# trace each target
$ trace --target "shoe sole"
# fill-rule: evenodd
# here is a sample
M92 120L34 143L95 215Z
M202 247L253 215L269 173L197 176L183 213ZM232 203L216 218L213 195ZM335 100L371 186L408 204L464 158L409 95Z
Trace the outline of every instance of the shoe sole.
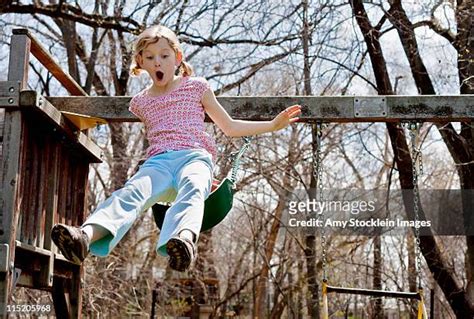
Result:
M191 263L191 257L186 244L184 241L177 239L173 238L168 241L166 247L167 253L170 257L169 264L171 268L177 271L182 272L186 271L189 267Z
M63 256L67 259L75 263L80 264L83 262L74 252L74 248L75 244L68 229L60 225L55 225L52 230L51 237L53 241L59 249Z

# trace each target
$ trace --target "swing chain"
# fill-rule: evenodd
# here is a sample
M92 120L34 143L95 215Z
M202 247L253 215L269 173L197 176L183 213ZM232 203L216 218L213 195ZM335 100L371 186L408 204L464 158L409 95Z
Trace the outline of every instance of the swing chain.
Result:
M234 186L237 178L237 175L240 164L240 160L242 156L249 147L252 140L252 138L247 136L242 137L242 138L244 142L239 151L235 152L233 152L229 155L232 160L231 177L230 179L231 181Z
M319 122L313 125L314 136L316 140L316 152L313 152L313 175L316 181L316 185L318 189L317 197L316 200L322 203L324 200L323 193L322 174L323 176L322 157L322 134L323 124ZM325 220L324 209L320 212L319 212L321 220L323 221L323 225L321 228L321 237L322 265L323 281L326 282L327 280L327 239L324 226Z
M422 159L421 144L420 147L418 150L418 162L419 172L418 176L423 176L424 174L423 163Z
M412 168L413 180L413 192L414 200L413 198L415 225L416 225L419 219L419 197L418 178L422 173L423 167L421 157L421 145L419 149L416 146L416 139L419 135L419 131L422 123L413 122L409 122L408 126L411 143ZM418 226L414 228L415 237L415 241L416 275L418 283L418 287L421 288L421 261L420 234L420 230ZM418 163L418 169L416 168Z

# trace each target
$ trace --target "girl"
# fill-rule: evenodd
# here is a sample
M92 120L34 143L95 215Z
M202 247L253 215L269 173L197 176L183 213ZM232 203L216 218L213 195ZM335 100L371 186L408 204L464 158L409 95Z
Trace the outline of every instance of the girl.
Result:
M132 75L137 75L144 70L151 77L153 84L132 98L129 110L144 123L149 144L148 158L135 175L120 189L116 191L97 208L81 227L73 227L62 224L55 225L52 230L52 239L66 258L80 264L89 253L98 256L106 257L131 227L139 214L148 209L156 202L174 202L165 217L157 246L158 253L169 257L169 264L172 269L179 271L186 271L196 258L196 244L203 219L204 201L210 193L216 150L214 139L205 132L204 118L206 112L216 125L228 136L246 136L279 130L298 120L301 110L299 105L290 106L271 121L247 121L233 120L218 102L207 81L203 78L191 77L193 71L190 65L184 61L183 52L176 35L169 29L163 26L152 26L139 35L134 48Z

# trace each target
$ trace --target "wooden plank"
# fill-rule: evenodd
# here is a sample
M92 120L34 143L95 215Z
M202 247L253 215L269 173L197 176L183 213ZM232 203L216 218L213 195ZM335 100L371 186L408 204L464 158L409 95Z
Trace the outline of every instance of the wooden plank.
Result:
M42 97L36 91L22 91L20 97L20 104L23 109L30 108L40 112L47 119L60 130L74 143L81 149L85 151L85 154L89 156L91 162L95 162L97 163L101 162L101 149L91 140L83 132L73 131L63 115L55 107Z
M9 302L11 293L11 289L14 273L14 269L10 265L14 264L15 258L15 238L17 234L17 229L19 212L18 187L19 187L20 157L23 122L22 113L18 110L9 110L5 112L3 135L2 180L0 186L0 245L9 247L7 256L2 256L5 260L1 261L8 266L8 271L2 275L2 279L0 282L0 317L6 316L6 306ZM30 40L24 35L13 35L11 40L7 81L20 82L20 90L26 88L27 84L28 75Z
M87 96L87 94L77 82L67 73L61 67L47 51L34 37L27 29L14 29L13 34L17 36L27 37L31 42L31 52L52 74L68 91L71 94L77 96Z
M64 210L65 211L61 212L65 217L65 224L71 225L72 215L74 214L72 211L72 200L74 196L73 191L72 184L74 172L74 167L72 166L71 155L66 152L62 152L66 155L63 159L63 164L62 175L64 173L63 184L59 186L65 190L62 195L62 199L63 199L65 203Z
M22 116L20 111L7 111L5 115L4 137L3 146L2 169L3 179L1 185L0 218L0 243L10 246L8 260L3 262L8 265L15 260L15 240L19 213L18 206L18 193L19 171L20 153L22 130ZM6 306L9 302L11 290L11 285L13 277L12 268L10 268L8 272L4 274L3 280L0 283L0 317L4 316L6 312Z
M21 269L21 275L17 284L19 286L21 286L36 289L48 289L52 287L54 260L54 255L52 252L30 245L17 241L16 244L16 254L15 267Z
M3 156L3 137L4 123L5 113L5 109L0 109L0 160ZM0 184L3 179L3 172L0 168ZM2 198L0 193L0 199ZM0 191L1 193L1 188Z
M52 294L53 301L56 314L61 314L61 317L66 318L72 318L69 304L66 295L67 291L65 285L66 287L67 280L66 279L55 276L53 281Z
M38 197L39 187L40 181L38 177L40 162L40 158L41 150L37 142L36 136L28 136L32 139L31 148L28 152L33 156L31 158L32 162L28 164L31 164L31 168L29 180L30 186L30 191L26 194L22 194L23 197L28 197L29 207L22 213L27 212L28 214L28 220L26 232L27 232L26 236L28 240L27 243L31 245L35 245L35 239L36 235L35 231L36 227L38 212ZM36 132L33 130L29 131L34 134Z
M67 223L66 217L67 207L66 208L67 202L67 192L66 187L68 179L67 160L67 154L61 152L59 159L59 168L61 173L58 182L59 186L58 193L58 218L57 222L63 224Z
M82 174L82 165L79 163L71 173L71 179L70 177L71 187L71 192L73 196L71 204L71 225L81 225L77 223L79 215L83 214L83 210L79 202L84 199L85 195L83 192L84 188L79 185L79 181Z
M80 266L79 270L73 273L73 278L72 276L69 297L70 310L71 312L70 314L72 318L78 318L78 319L82 318L81 307L82 309L82 290L81 279L83 276L84 267Z
M87 214L88 200L89 182L88 176L89 170L89 165L82 165L80 169L80 174L77 181L80 192L82 197L79 197L79 211L77 215L76 221L76 225L82 225L86 218Z
M8 76L8 81L15 81L20 82L20 89L25 89L27 86L29 63L29 59L31 42L28 36L24 34L13 34L11 38L9 61Z
M136 117L128 111L128 108L131 97L87 97L87 99L82 99L78 97L44 97L59 110L101 118L107 121L116 121L120 122L129 121L139 121Z
M54 260L55 262L54 256L49 256L40 271L38 278L38 280L40 287L52 287L54 274Z
M19 223L18 222L19 227L18 232L21 235L16 238L21 241L29 244L29 233L28 229L31 217L31 204L33 200L30 195L34 192L33 190L34 184L32 180L33 173L34 153L34 143L31 138L31 135L30 130L34 128L26 125L23 131L22 148L28 150L27 152L21 151L21 161L22 173L20 177L20 194L22 194L22 199L20 208Z
M417 120L436 122L457 121L468 121L474 119L474 95L459 95L447 96L422 95L418 96L374 96L370 97L364 96L300 97L218 97L217 99L232 117L236 119L263 120L271 119L288 106L295 104L302 105L302 115L299 122L314 122L320 120L326 122L391 122ZM77 97L46 97L58 110L77 113L100 118L113 122L131 122L139 120L128 110L131 97L89 97L85 98ZM381 117L367 116L356 116L354 107L355 99L368 100L386 98L387 113Z
M26 152L23 150L29 150L31 146L31 140L28 138L30 126L25 125L25 117L22 113L22 137L20 149L20 163L19 165L21 174L18 181L18 194L26 194L28 189L30 180L29 181L30 169L28 162L31 156L31 152ZM21 199L20 206L18 209L18 217L16 235L16 240L26 241L24 233L26 231L26 227L24 225L24 214L20 213L24 210L24 207L28 207L29 196Z
M34 254L38 254L44 256L49 257L54 255L51 251L32 245L16 240L15 243L16 247Z
M45 214L52 214L52 212L47 212L45 209L47 196L46 192L47 192L46 186L48 175L47 168L49 159L51 155L50 148L50 144L51 139L47 136L42 136L38 141L40 148L39 160L40 164L39 168L38 197L38 207L36 212L37 216L37 220L35 226L35 246L40 247L44 247L45 227Z
M78 265L67 259L61 254L60 253L56 253L55 256L55 269L59 267L57 267L57 263L60 262L67 264L69 266L78 266ZM57 271L55 270L55 276L57 273Z
M11 229L9 229L12 220L8 213L16 208L16 192L19 186L19 177L20 157L22 146L22 130L23 126L21 121L22 117L20 113L15 111L11 112L7 111L5 117L4 133L5 137L3 144L2 173L3 172L2 188L1 192L3 205L1 208L0 213L2 216L0 227L0 240L2 241L12 237L10 233Z
M51 229L57 218L58 195L59 187L59 149L59 145L51 143L51 138L47 149L47 150L50 155L48 160L46 185L45 216L45 228L44 248L48 250L52 250L53 248L51 237Z

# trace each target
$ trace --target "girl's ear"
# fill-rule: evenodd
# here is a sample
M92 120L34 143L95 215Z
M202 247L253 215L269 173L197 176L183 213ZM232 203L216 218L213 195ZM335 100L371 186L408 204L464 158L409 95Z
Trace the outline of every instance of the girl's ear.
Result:
M179 66L181 64L182 60L183 57L182 52L178 51L176 54L176 66Z
M143 62L143 58L141 54L141 53L137 55L136 58L137 66L140 68L142 68Z

